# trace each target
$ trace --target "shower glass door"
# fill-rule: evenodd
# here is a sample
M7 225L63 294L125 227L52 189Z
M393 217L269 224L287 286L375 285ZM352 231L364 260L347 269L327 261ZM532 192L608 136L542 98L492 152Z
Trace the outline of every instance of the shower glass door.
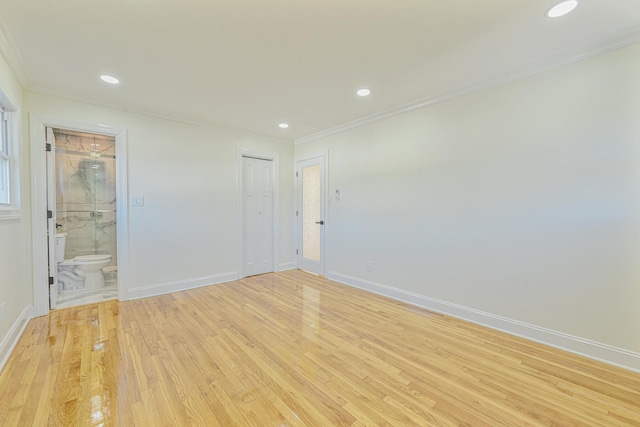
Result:
M60 230L67 233L65 258L70 259L80 255L108 254L112 256L112 265L117 265L116 226L116 183L115 140L111 137L54 128L56 142L55 153L55 171L56 193L57 225Z

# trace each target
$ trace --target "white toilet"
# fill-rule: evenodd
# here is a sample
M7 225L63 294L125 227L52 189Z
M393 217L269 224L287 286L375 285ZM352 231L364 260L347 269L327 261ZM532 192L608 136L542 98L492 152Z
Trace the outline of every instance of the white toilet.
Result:
M56 236L56 257L58 268L58 282L62 291L82 289L97 289L105 286L104 277L102 272L102 268L107 266L111 261L111 255L89 255L77 256L71 260L64 260L67 233L58 233Z

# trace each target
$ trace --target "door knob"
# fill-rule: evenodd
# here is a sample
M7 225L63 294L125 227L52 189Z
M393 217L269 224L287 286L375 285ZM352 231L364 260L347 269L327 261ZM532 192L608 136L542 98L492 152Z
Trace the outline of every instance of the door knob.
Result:
M320 221L318 222L314 222L317 224L324 225L324 221Z

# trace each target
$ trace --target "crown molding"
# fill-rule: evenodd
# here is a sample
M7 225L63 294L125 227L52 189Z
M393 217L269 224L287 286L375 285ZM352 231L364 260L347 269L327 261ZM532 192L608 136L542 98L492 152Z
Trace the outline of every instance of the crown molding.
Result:
M28 87L32 82L32 80L29 74L18 49L13 39L8 32L4 22L0 16L0 52L5 59L12 70L21 86L24 88Z
M629 32L620 34L603 42L595 44L579 52L565 52L547 57L530 63L510 71L485 79L466 83L412 102L395 107L323 130L294 140L294 144L300 144L316 140L334 134L399 115L411 111L483 90L494 87L577 62L589 58L626 47L640 42L640 28Z
M267 135L263 135L204 121L196 120L192 118L176 114L157 112L141 108L129 107L124 106L98 99L72 95L61 90L57 90L38 85L33 85L26 90L33 93L49 96L53 96L73 101L133 114L185 124L232 133L248 137L279 143L291 145L293 141L292 139L278 138Z

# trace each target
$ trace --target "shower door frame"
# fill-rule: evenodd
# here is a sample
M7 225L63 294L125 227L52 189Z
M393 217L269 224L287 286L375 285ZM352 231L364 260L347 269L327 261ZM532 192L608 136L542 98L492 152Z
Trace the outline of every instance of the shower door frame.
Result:
M30 132L32 208L32 235L33 273L34 317L43 316L49 314L49 288L47 222L47 190L46 157L45 144L47 127L66 129L110 136L115 138L116 146L116 203L118 275L118 300L126 300L128 284L128 211L127 172L127 146L126 130L98 124L67 120L43 115L30 114Z

